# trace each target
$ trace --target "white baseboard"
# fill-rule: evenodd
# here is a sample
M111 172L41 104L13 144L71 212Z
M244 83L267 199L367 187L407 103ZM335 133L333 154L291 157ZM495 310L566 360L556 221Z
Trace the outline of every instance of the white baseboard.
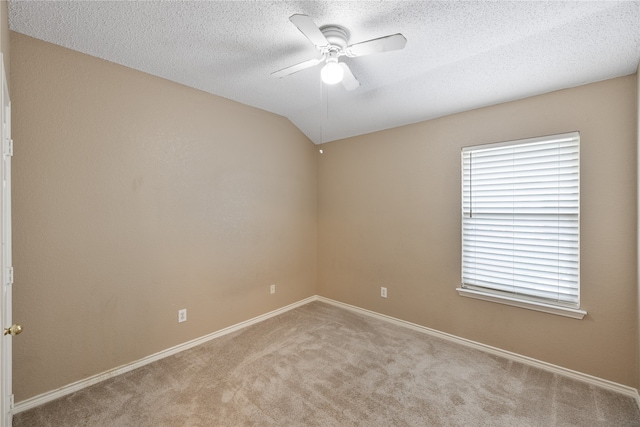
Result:
M278 309L228 327L204 336L170 348L138 360L70 384L57 389L33 397L15 404L12 411L13 415L41 405L75 392L113 377L133 370L188 349L225 335L239 330L281 314L311 302L317 300L317 296L313 296Z
M635 399L640 409L640 395L637 389L627 386L524 356L442 332L409 322L327 298L316 295L267 313L207 335L151 355L134 362L118 367L17 403L13 408L13 415L52 401L110 378L133 370L153 362L263 321L296 308L314 301L319 301L383 320L401 326L486 352L574 379L629 396Z
M616 392L634 398L640 409L640 395L637 389L573 370L511 352L439 331L406 321L358 307L317 295L317 300L323 302L359 313L373 317L418 331L424 333L502 357L544 370Z

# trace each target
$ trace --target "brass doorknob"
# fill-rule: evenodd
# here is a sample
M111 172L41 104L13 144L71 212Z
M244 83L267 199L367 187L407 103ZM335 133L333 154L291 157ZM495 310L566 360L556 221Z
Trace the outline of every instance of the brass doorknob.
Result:
M4 335L13 335L11 336L19 335L23 330L23 326L19 324L15 324L4 330Z

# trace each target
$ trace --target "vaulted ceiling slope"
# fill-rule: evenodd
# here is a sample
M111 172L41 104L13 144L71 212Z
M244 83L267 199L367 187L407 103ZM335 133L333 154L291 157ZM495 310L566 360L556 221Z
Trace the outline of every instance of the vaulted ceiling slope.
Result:
M316 144L404 125L467 110L635 73L640 59L640 1L513 1L127 1L53 1L9 0L9 29L287 117ZM306 14L319 26L338 23L350 32L349 44L400 32L408 39L405 49L357 58L342 57L361 84L356 90L346 91L341 85L329 86L320 83L320 64L281 79L272 78L271 72L319 56L314 46L288 19L293 14Z

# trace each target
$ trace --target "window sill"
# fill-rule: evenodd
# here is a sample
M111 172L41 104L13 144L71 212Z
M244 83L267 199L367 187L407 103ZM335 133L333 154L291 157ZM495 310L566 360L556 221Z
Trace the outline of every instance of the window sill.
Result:
M549 304L518 299L506 296L490 294L475 290L460 288L456 288L457 292L461 296L473 298L491 302L500 303L513 306L553 314L582 320L587 313L587 312L583 310L557 306Z

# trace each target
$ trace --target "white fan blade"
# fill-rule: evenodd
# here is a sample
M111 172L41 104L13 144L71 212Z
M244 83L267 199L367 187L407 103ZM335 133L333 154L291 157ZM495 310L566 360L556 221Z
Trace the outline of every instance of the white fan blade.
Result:
M324 57L320 57L322 58L308 60L303 62L283 69L272 73L271 76L277 78L282 78L289 75L310 67L314 66L324 61Z
M363 56L371 54L403 49L405 46L407 41L403 34L396 34L370 40L352 45L346 48L346 56L353 57Z
M346 90L350 91L357 89L360 85L359 81L355 77L346 63L340 61L340 65L344 71L342 83Z
M301 14L294 14L289 18L292 23L297 26L300 31L320 50L320 49L329 45L329 43L323 34L318 27L309 16Z

